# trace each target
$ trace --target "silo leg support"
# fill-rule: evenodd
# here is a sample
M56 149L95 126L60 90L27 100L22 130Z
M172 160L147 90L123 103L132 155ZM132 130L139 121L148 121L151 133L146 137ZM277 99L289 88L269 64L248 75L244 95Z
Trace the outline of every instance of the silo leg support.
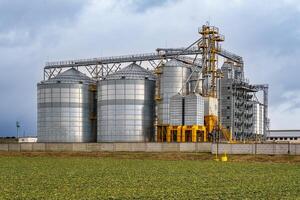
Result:
M203 132L203 141L206 142L207 142L207 135L206 128L205 127L201 127L201 129Z
M185 142L186 140L186 136L185 138L186 134L185 132L186 130L186 126L183 126L182 129L182 138L181 142Z
M181 126L178 126L177 129L177 142L181 142Z
M197 128L198 127L194 126L192 128L192 142L196 142L197 140Z
M166 138L167 142L171 142L171 129L168 125L167 129L167 133Z

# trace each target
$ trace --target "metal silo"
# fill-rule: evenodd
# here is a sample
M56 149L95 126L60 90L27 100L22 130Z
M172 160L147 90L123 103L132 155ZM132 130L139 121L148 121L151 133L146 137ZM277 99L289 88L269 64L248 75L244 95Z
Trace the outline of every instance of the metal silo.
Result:
M196 93L194 94L190 94L185 97L185 100L184 105L185 103L184 110L184 124L187 125L191 126L194 125L204 125L204 98L200 95Z
M184 97L178 93L170 98L170 116L169 114L170 120L170 125L175 126L180 126L184 125Z
M169 125L170 123L170 101L171 97L179 93L179 92L184 95L186 95L188 91L188 85L186 82L188 79L191 72L191 70L188 65L174 59L171 60L167 62L166 62L162 68L162 74L161 72L159 83L160 81L160 91L159 93L160 99L158 102L157 110L158 118L158 124L161 125Z
M152 140L154 136L154 120L155 104L154 100L155 88L155 76L149 71L134 63L108 76L98 84L98 125L97 142L143 142Z
M96 142L96 126L95 119L92 115L96 113L95 92L96 86L94 81L82 73L73 68L71 68L55 77L37 84L38 100L38 142Z

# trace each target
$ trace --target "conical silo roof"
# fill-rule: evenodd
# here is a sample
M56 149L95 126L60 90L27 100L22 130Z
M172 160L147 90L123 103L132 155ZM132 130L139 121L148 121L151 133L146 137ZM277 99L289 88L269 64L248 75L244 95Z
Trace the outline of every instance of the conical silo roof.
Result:
M165 66L170 67L187 67L188 65L182 62L175 59L172 59L168 61L165 63Z
M73 68L71 68L67 70L48 80L44 81L41 82L44 83L59 83L57 82L64 83L76 83L80 82L84 84L95 83L95 81L81 72Z
M132 63L124 68L112 74L108 75L105 79L107 80L126 79L134 79L132 80L140 79L144 79L146 78L150 80L154 80L156 79L155 75L151 72L134 63Z

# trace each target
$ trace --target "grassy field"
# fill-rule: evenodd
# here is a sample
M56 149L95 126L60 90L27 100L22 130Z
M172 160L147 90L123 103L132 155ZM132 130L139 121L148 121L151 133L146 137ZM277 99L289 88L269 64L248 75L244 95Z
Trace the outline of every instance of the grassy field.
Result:
M300 168L299 157L260 157L234 156L228 158L233 161L225 163L213 161L210 154L189 154L185 155L163 154L126 154L121 154L37 154L0 154L0 199L133 199L254 199L300 199ZM273 162L278 160L282 163Z

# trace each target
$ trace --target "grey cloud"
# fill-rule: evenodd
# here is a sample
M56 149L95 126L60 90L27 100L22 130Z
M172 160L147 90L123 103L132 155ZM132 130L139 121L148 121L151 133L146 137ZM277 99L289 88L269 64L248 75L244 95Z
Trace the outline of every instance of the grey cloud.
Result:
M57 25L60 26L65 26L72 22L76 16L80 13L87 1L81 0L68 0L64 1L56 0L34 0L24 1L22 0L8 1L0 1L0 45L2 46L11 47L23 45L29 45L32 40L39 34L44 27Z
M29 134L35 134L36 126L36 83L42 78L42 67L46 57L46 50L49 46L53 48L56 43L60 41L60 31L71 26L76 22L77 17L89 2L85 1L71 0L65 1L53 0L49 1L43 0L36 0L26 1L19 0L15 1L0 1L0 53L1 63L0 67L1 71L0 76L0 135L15 135L15 121L21 121L22 132L25 131Z
M143 1L139 0L132 0L131 3L128 4L128 7L131 7L131 9L139 13L142 13L146 11L150 10L154 8L163 6L169 3L174 2L174 3L178 0L147 0Z

